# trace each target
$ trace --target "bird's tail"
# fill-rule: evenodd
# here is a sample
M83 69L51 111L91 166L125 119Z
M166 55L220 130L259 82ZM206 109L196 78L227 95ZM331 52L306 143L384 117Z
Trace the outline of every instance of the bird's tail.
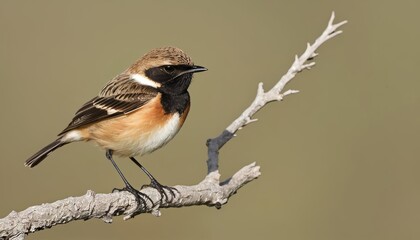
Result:
M43 148L28 159L26 161L24 166L33 167L37 165L43 160L52 152L58 148L63 146L64 145L68 144L68 142L65 142L61 141L61 138L56 139L56 140L45 147Z

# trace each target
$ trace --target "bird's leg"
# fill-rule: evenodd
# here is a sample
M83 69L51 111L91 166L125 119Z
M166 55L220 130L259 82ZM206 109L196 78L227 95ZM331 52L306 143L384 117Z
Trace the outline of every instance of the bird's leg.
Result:
M150 186L156 189L157 189L161 196L161 199L160 199L162 202L163 196L165 197L167 201L170 201L165 191L166 190L172 195L172 199L175 198L175 191L177 192L179 191L175 188L167 186L165 186L161 184L152 176L150 172L133 157L130 157L131 160L148 176L151 181Z
M146 208L146 199L149 200L154 206L153 202L150 197L143 193L137 190L133 187L131 185L127 180L113 159L112 155L114 151L110 150L106 150L106 158L111 161L111 162L124 182L126 186L122 189L118 189L114 188L114 190L123 191L127 191L134 195L138 206L136 210L140 210L138 209L145 210Z

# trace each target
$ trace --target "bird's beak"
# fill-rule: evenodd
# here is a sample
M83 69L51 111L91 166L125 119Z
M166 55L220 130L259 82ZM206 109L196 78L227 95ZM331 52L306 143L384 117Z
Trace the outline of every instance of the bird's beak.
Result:
M200 66L195 66L195 65L190 68L192 69L189 69L181 73L180 76L182 73L182 75L187 73L191 73L202 72L207 71L207 68Z
M188 71L188 73L194 72L193 73L197 72L201 72L209 70L207 68L200 66L198 66L194 65L190 70L186 70Z
M185 74L192 73L207 71L208 69L204 67L200 66L199 66L193 65L195 66L191 66L191 68L187 70L180 73L171 79L175 79Z

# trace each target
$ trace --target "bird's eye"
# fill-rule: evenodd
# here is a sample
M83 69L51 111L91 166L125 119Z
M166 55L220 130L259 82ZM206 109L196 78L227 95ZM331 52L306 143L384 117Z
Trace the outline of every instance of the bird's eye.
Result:
M164 71L168 73L173 73L175 69L174 67L170 65L167 65L163 67Z

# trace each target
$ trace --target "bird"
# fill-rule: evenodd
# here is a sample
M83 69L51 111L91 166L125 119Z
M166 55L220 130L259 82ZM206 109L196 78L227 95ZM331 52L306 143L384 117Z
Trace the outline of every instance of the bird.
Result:
M174 47L160 47L152 50L144 55L123 72L109 81L97 95L80 107L73 118L65 129L59 133L57 139L52 142L27 159L25 163L27 167L35 167L51 153L61 147L70 143L78 141L93 142L104 150L106 158L111 162L125 184L124 188L117 190L126 190L134 195L138 204L145 206L145 199L151 199L133 187L127 180L115 162L112 156L127 157L142 170L149 177L151 182L149 186L156 188L159 192L162 200L163 196L168 197L163 189L167 189L174 197L173 188L162 185L139 162L135 157L151 153L167 144L178 132L183 125L190 109L190 96L188 90L194 73L208 71L205 67L195 65L190 57L181 49Z

